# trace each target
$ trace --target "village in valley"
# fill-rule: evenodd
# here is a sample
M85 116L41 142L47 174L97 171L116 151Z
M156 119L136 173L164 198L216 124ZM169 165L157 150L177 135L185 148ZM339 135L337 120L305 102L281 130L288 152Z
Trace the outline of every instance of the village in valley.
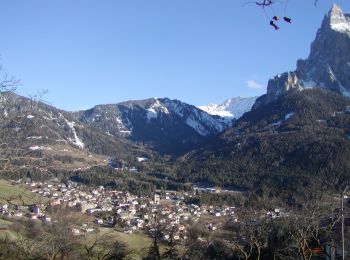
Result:
M191 223L197 222L202 219L206 229L210 232L221 228L228 218L238 222L237 212L238 208L227 206L198 205L186 203L186 199L194 197L198 191L212 193L229 192L211 188L196 188L190 192L178 192L172 191L156 192L151 196L139 196L133 195L126 191L120 191L107 189L102 186L94 188L70 181L64 183L55 179L48 182L38 182L26 181L21 184L37 196L38 200L34 205L21 206L20 204L4 203L0 205L0 214L10 220L27 218L36 221L48 222L48 223L57 221L51 213L53 208L66 209L88 216L83 222L78 225L72 226L71 231L76 236L85 235L92 232L97 228L115 229L130 235L135 232L142 232L151 236L155 228L164 227L162 231L164 242L172 240L182 244L187 238L187 231ZM268 219L286 215L278 209L263 212Z

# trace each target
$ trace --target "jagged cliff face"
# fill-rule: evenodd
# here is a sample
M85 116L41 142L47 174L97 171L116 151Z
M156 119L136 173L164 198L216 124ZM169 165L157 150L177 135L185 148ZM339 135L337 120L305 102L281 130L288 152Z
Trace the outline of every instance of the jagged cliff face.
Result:
M312 81L319 86L336 90L340 92L349 91L350 89L350 15L344 14L338 6L334 5L328 15L325 16L321 28L318 30L315 41L311 44L311 51L307 60L298 60L296 73L300 79L302 79L306 82L310 82Z
M292 90L293 89L300 89L302 88L301 83L295 72L288 72L276 76L268 81L267 94L262 96L258 98L253 106L253 110L261 106L259 105L270 103L270 102L275 100L279 97L283 95L288 91Z
M304 60L297 60L297 70L293 72L287 72L277 76L269 80L267 90L267 94L258 99L253 108L257 108L262 104L268 103L276 99L290 90L295 89L301 90L307 88L320 87L337 91L345 95L350 96L350 14L344 14L340 8L334 4L329 12L325 17L313 43L311 45L311 50L308 58Z

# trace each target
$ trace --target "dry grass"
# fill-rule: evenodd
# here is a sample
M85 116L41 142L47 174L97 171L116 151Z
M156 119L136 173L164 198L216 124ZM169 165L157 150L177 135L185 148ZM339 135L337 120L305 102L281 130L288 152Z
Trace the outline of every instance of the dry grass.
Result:
M27 205L29 204L33 204L38 201L38 197L36 195L22 187L13 185L8 182L4 180L0 180L0 203L7 203L7 199L8 200L11 199L11 203L17 205L23 205L23 203ZM21 199L17 198L15 198L19 196L21 197Z
M148 252L150 246L152 242L151 238L149 237L145 234L141 232L137 232L132 234L128 234L109 228L100 228L101 235L102 234L108 234L112 239L117 240L126 244L128 248L129 249L133 252L133 256L137 259L142 259L142 257L146 256ZM160 249L161 253L165 251L165 247L164 245L160 245Z

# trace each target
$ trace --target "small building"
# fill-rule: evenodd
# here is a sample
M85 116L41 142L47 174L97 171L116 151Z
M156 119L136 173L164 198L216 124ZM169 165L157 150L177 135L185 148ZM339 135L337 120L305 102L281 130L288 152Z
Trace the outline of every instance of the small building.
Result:
M103 219L97 218L94 220L95 225L96 224L103 224Z
M80 234L80 230L77 228L72 228L72 230L71 230L74 236L75 235L79 235Z
M51 222L51 217L49 217L45 215L42 219L44 222Z
M34 206L32 209L32 212L36 214L40 214L40 212L41 212L39 207L38 206Z

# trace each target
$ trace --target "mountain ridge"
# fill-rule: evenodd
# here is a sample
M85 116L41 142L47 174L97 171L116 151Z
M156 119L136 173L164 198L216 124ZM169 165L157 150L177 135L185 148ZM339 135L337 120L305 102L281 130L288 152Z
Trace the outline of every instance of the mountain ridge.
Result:
M21 163L23 170L38 167L38 163L46 169L49 167L61 168L73 170L80 168L89 167L93 165L107 165L106 160L110 157L117 157L126 161L131 162L135 161L137 156L142 156L153 157L152 153L134 143L122 138L113 138L85 124L78 121L68 112L56 108L50 105L12 93L2 93L1 97L7 101L6 107L1 118L1 125L0 130L2 145L6 144L6 149L2 149L0 153L0 166L0 170L4 170L8 165Z
M230 125L231 121L217 116L210 115L192 105L176 100L172 100L168 98L150 98L150 99L126 101L114 104L102 105L98 105L90 109L73 113L76 119L112 136L122 136L137 142L144 142L162 153L173 153L172 149L176 146L175 153L180 153L190 149L207 139L217 135L227 129Z

